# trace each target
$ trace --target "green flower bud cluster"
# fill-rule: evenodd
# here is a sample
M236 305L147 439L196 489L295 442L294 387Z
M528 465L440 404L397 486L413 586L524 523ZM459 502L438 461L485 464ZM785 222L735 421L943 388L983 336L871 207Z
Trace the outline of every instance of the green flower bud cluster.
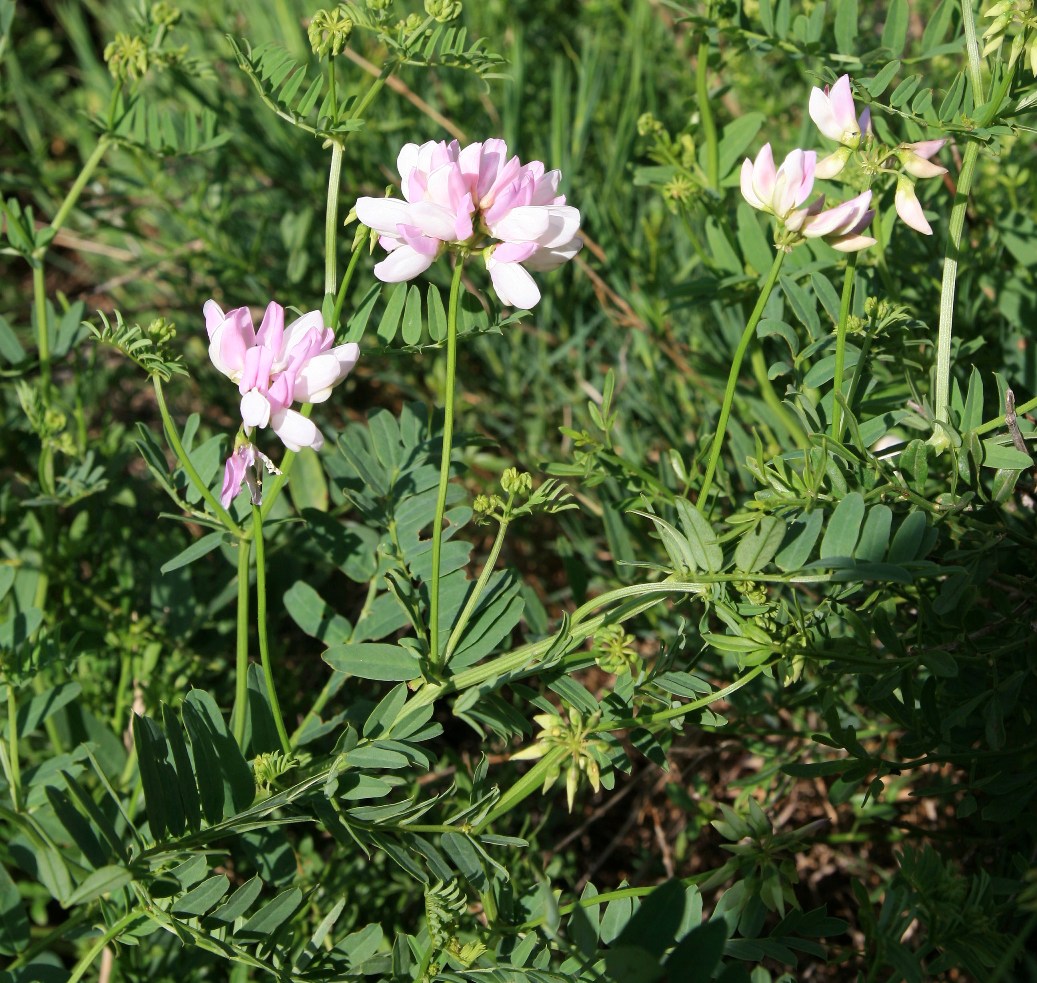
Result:
M344 50L355 26L345 7L341 5L333 10L320 9L314 14L310 22L307 33L312 52L319 57L337 56Z
M607 743L602 739L594 736L594 728L600 717L600 713L594 713L585 719L576 708L569 708L567 721L558 712L533 715L533 719L540 728L540 733L534 743L512 755L512 760L527 760L540 758L554 748L562 748L567 752L556 766L550 770L545 780L543 791L547 791L561 775L562 765L566 763L566 786L568 807L571 813L582 776L586 777L595 792L601 787L601 765L607 763Z
M411 13L404 19L400 21L399 28L405 33L412 33L418 30L425 21L418 13Z
M175 25L181 19L182 13L180 9L173 4L164 0L160 0L151 6L149 13L149 20L153 25L167 28Z
M475 514L475 521L479 523L484 523L489 521L496 513L498 516L505 506L504 502L498 495L494 494L488 495L481 494L476 496L473 503L473 510Z
M167 321L164 317L160 317L150 322L144 332L154 345L159 346L165 345L171 341L176 337L176 332L175 323L171 321Z
M446 23L459 17L463 8L462 0L425 0L424 5L426 13L440 23Z
M513 467L505 470L501 478L501 487L507 495L528 496L532 489L532 475L525 472L520 472Z
M112 77L121 82L138 80L146 74L149 66L149 51L147 43L139 36L118 32L114 40L105 47L103 56Z
M617 676L629 673L635 676L640 670L642 661L636 646L636 638L626 633L620 626L611 626L596 635L594 641L595 663L604 671Z
M1013 34L1013 41L1009 56L1009 63L1014 64L1021 54L1026 51L1028 64L1031 74L1037 77L1037 19L1033 12L1034 5L1033 0L1000 0L984 11L983 18L991 18L991 22L982 35L985 45L982 53L984 57L999 52L1008 34Z
M664 132L664 125L650 112L645 112L638 118L637 125L638 134L643 137L659 135Z

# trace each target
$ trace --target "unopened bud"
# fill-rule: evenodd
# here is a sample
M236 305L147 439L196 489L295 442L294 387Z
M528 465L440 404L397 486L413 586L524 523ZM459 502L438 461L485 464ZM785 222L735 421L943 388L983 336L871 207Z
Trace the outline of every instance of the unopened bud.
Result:
M461 0L425 0L424 5L426 13L440 23L446 23L460 16L463 6Z
M311 49L317 57L337 56L343 51L347 44L354 28L354 22L347 14L345 8L340 6L331 11L319 9L313 16L307 31Z
M140 36L131 36L119 31L113 41L106 46L103 56L110 73L117 81L136 80L144 76L148 68L148 46Z

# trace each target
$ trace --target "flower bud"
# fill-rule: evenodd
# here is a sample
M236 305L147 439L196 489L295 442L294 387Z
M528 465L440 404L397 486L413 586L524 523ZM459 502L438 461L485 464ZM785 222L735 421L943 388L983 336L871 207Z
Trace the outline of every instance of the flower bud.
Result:
M424 5L426 13L440 23L446 23L459 17L463 8L462 0L425 0Z
M149 14L149 18L152 24L165 27L171 27L177 23L181 17L181 12L179 8L165 0L160 0L151 6Z
M532 476L524 472L520 472L515 468L508 468L503 473L501 479L501 486L504 492L510 495L528 495L532 488Z
M354 22L347 14L345 8L341 6L332 11L320 9L313 15L307 32L312 52L319 57L337 56L345 49L354 27Z
M817 163L814 173L815 178L824 179L832 179L840 173L850 158L852 151L849 147L840 146L837 150Z
M136 80L144 76L148 69L148 46L141 37L118 32L114 40L106 46L103 56L110 73L117 81Z

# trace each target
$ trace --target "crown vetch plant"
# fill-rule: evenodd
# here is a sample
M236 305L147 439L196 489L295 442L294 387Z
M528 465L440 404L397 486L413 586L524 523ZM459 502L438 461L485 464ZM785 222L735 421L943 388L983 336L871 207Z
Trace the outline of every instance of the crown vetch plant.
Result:
M219 980L580 983L813 978L1009 980L1033 975L1036 752L1033 739L1033 459L1037 381L1026 330L1037 257L1028 111L1037 101L1037 25L1031 0L994 0L978 30L972 4L695 4L463 4L458 0L345 0L324 11L256 3L246 20L221 2L65 4L58 19L0 0L0 248L12 274L0 279L0 441L0 983ZM218 281L221 297L293 296L303 314L204 301ZM385 197L364 196L395 155L401 185ZM487 296L465 294L474 259L488 271ZM547 278L593 237L593 256ZM107 75L95 71L94 38L106 38ZM458 139L404 142L435 125ZM158 312L140 325L108 307ZM508 38L509 79L493 44Z

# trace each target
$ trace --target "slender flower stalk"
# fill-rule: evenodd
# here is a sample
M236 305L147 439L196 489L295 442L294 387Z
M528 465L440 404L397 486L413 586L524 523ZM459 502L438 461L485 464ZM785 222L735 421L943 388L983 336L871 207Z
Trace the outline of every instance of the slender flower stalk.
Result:
M706 144L706 173L710 188L719 192L719 145L709 92L708 77L709 39L704 35L698 47L696 70L696 97L702 129ZM712 16L712 2L707 9L707 22Z
M463 259L459 258L455 266L451 283L448 308L446 380L444 402L444 418L439 481L432 533L432 576L430 588L430 617L429 660L431 669L435 672L441 667L439 648L439 603L442 530L448 484L452 445L459 295L463 268Z
M857 256L856 252L850 254L845 273L840 306L839 321L837 326L834 375L833 380L833 399L831 423L831 437L838 442L841 438L843 410L839 398L842 389L845 365L846 339L853 288Z
M283 752L289 755L291 748L291 743L283 719L277 695L274 681L268 641L267 622L265 549L264 544L262 514L259 506L253 504L253 537L255 544L257 580L257 623L259 648L261 663L271 709Z
M332 143L332 147L327 196L325 232L325 297L334 297L337 289L337 262L338 202L343 154L344 150L342 143L336 140Z
M152 380L165 434L182 468L213 512L232 534L240 538L246 533L233 519L228 512L215 497L201 478L186 452L171 418L165 401L161 380L157 375L153 375Z
M249 626L250 562L251 542L243 539L238 544L239 552L237 574L238 583L237 606L235 671L235 699L232 714L232 727L234 738L240 747L244 746L247 701L248 639Z
M502 548L506 533L510 523L509 519L502 519L499 524L496 536L479 577L464 608L452 630L445 649L444 662L448 662L455 650L471 617L476 609L492 573Z
M696 504L697 509L701 512L705 510L722 447L731 410L741 364L780 272L781 266L786 254L784 250L778 249L764 285L734 354L722 403L720 415L711 445L706 471Z
M8 783L13 812L19 812L21 808L21 786L19 752L18 753L17 700L15 687L12 681L8 679L7 688L7 704L9 736L8 741L8 749L3 762L5 777Z

